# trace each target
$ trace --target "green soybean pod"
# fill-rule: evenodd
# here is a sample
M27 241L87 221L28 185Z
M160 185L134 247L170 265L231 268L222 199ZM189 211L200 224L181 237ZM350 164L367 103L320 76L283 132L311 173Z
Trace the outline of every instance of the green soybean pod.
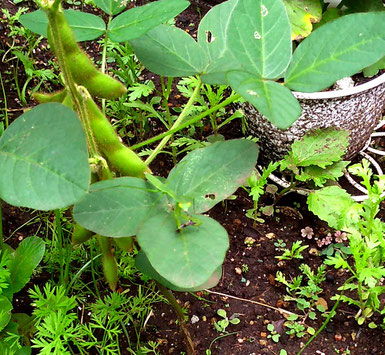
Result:
M130 149L120 142L120 140L114 129L108 120L98 107L91 97L87 97L85 104L89 121L93 135L100 151L106 159L109 164L123 175L139 177L144 178L144 173L149 171L149 170L145 163Z
M72 245L75 246L83 243L90 239L94 234L94 233L88 230L80 225L76 223L75 224L73 228L71 239Z
M111 238L105 237L106 236L96 235L102 254L102 260L103 266L104 276L111 290L116 290L117 285L118 281L118 273L117 264L113 252L112 247Z
M39 104L55 102L60 103L62 103L65 98L67 94L66 88L61 90L53 93L40 93L36 92L32 94L33 99L37 101Z
M117 246L122 250L127 252L131 252L133 249L133 237L124 237L122 238L114 238L114 241Z
M66 64L71 72L74 81L79 85L86 87L90 94L98 97L112 100L120 97L127 91L126 87L119 81L99 71L86 53L81 50L67 21L62 10L60 9L53 14L57 26L60 30L59 31L60 40L63 47ZM52 39L53 35L51 27L48 30L48 39L51 46L55 51Z

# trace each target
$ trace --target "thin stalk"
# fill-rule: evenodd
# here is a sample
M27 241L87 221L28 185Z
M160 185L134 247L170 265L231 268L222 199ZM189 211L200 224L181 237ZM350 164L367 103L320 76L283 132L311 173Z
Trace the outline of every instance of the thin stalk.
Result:
M183 311L181 307L175 298L171 291L161 284L156 281L155 281L158 288L162 294L169 302L174 309L178 317L180 327L185 338L186 342L186 346L187 354L190 355L195 355L195 350L194 345L186 324Z
M2 90L4 102L5 121L5 128L8 128L9 123L8 114L7 98L3 81L1 71L0 73L0 79Z
M200 77L199 80L198 84L189 100L180 115L171 128L171 130L179 127L190 110L190 109L194 102L195 102L200 90L202 83ZM149 165L164 147L167 143L171 137L171 135L164 137L155 149L150 155L145 162L146 165Z
M56 209L55 212L56 235L57 239L57 243L58 245L60 258L59 262L60 268L60 283L65 286L64 273L64 269L63 269L65 261L64 262L63 249L63 232L61 224L61 218L60 211Z
M95 258L96 260L96 256L94 259L93 254L93 248L91 244L90 248L91 260L91 273L94 286L95 290L96 293L99 299L101 298L99 290L97 284L95 276L94 263Z
M151 144L175 133L201 120L213 112L218 110L228 105L237 100L242 96L237 94L232 96L231 96L219 104L209 109L197 116L189 120L175 128L173 128L166 132L153 137L146 140L130 147L132 150L136 150L144 146Z
M112 18L110 14L109 16L107 26L103 43L102 60L101 68L101 72L104 74L106 71L106 61L107 49L108 35L108 31L110 23ZM102 99L102 111L104 115L105 113L106 99Z

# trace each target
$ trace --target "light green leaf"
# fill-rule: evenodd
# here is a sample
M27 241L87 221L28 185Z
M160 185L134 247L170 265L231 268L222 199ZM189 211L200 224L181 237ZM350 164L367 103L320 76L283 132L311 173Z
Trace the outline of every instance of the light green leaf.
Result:
M385 69L385 56L383 57L375 63L363 69L364 76L367 77L371 77L377 75L378 73L381 69Z
M192 217L199 220L202 224L188 226L178 231L175 218L172 214L159 214L145 221L137 235L137 239L140 246L155 270L164 278L174 285L181 288L195 288L205 283L222 264L229 245L227 233L225 229L216 221L208 217L200 215L195 215Z
M298 40L308 36L312 31L313 27L313 23L319 22L322 16L323 18L321 2L312 0L283 0L288 15L291 28L291 36L292 40Z
M256 75L265 79L275 79L280 77L287 67L290 61L292 53L291 31L288 17L284 6L282 0L265 1L259 0L237 0L236 5L232 12L229 24L228 39L228 47L235 58L240 62L244 69Z
M282 129L286 129L292 125L297 120L301 113L301 108L299 103L289 89L278 83L261 79L243 71L229 71L226 76L228 81L232 88L236 91L249 102L274 125Z
M312 92L322 90L330 86L337 80L354 74L377 61L385 55L385 12L360 13L344 16L322 26L310 34L298 47L294 53L293 58L285 75L285 83L290 89L305 92Z
M238 187L244 183L251 173L257 161L258 151L257 145L250 141L237 139L223 142L218 142L204 148L194 150L185 157L170 173L167 180L167 186L175 192L177 196L184 196L192 201L195 213L202 213L208 210L221 201L235 192Z
M234 0L230 0L215 6L206 14L199 24L198 33L198 42L208 55L209 59L209 64L202 76L203 81L210 84L227 84L225 75L228 70L241 69L241 65L233 55L229 47L228 38L229 25L232 12L238 1Z
M10 260L7 264L7 267L10 272L10 288L4 291L5 294L10 296L15 293L18 292L27 284L31 277L33 272L43 258L45 250L45 245L42 239L34 235L23 240L13 254Z
M329 186L313 192L308 195L307 202L309 210L319 217L321 219L327 222L330 227L337 229L339 229L339 221L342 216L355 204L350 195L344 190L336 186Z
M10 204L20 206L43 210L49 210L67 207L75 203L85 194L88 189L90 178L90 171L86 139L80 122L74 111L63 105L56 103L50 103L37 106L14 121L0 138L0 197Z
M11 303L8 299L8 298L2 295L0 295L0 332L6 327L9 322L11 318L11 311L13 307Z
M311 180L315 182L315 186L321 187L329 180L335 181L344 175L343 171L350 162L348 161L340 161L328 166L324 168L312 165L304 168L300 175L296 175L296 179L300 181L304 181L305 182Z
M141 179L130 177L123 177L115 179L98 182L91 185L89 193L78 203L74 207L73 213L75 221L87 229L101 235L116 238L136 235L137 230L145 219L167 209L167 202L163 195L155 191L152 185Z
M227 318L227 315L225 310L223 309L218 309L217 312L217 314L223 318Z
M74 33L75 37L78 42L86 41L95 39L103 35L106 29L104 21L99 17L95 15L83 12L72 10L64 10L64 14L70 26ZM47 32L48 20L43 11L39 10L30 13L24 14L19 18L22 25L32 31L42 36L47 37Z
M295 141L292 145L289 153L281 164L281 169L297 167L305 167L313 165L323 168L336 162L340 161L347 148L349 140L349 131L345 130L338 130L334 129L319 129L316 131L306 135L300 140Z
M103 11L109 15L113 16L118 14L124 10L125 10L124 0L93 0L96 6L103 10Z
M138 269L145 274L149 276L171 290L181 292L194 292L202 290L211 288L216 286L222 276L222 266L218 267L207 281L202 285L191 288L181 288L176 286L172 284L164 278L156 271L148 260L147 256L144 254L143 250L140 250L137 255L135 259L135 264Z
M149 70L159 75L177 77L193 75L201 73L207 65L208 58L202 48L197 44L193 38L184 31L175 27L164 25L160 25L143 36L134 40L129 41L139 59Z
M158 0L139 7L133 8L121 14L112 20L108 31L108 35L111 40L117 42L123 42L138 38L157 26L173 18L189 6L189 2L185 0Z

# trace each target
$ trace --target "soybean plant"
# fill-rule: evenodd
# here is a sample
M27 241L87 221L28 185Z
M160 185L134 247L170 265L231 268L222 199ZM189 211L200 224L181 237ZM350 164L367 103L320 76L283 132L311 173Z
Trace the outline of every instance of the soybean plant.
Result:
M36 94L35 98L40 104L14 121L0 138L0 197L10 204L44 210L73 207L74 227L72 239L73 244L80 244L95 235L101 250L105 277L111 289L116 289L118 281L117 265L113 253L114 245L129 250L135 243L140 250L136 258L136 265L144 273L156 280L161 290L179 313L180 321L184 322L184 316L179 306L167 288L178 291L193 291L215 286L221 276L221 268L229 243L226 231L218 222L203 214L219 202L229 196L247 179L256 163L258 152L257 146L251 140L241 139L215 143L190 153L175 166L166 179L153 176L148 165L157 156L172 134L181 127L200 90L201 80L178 118L146 162L142 161L134 151L122 143L111 125L94 100L94 96L103 99L115 99L125 94L127 88L123 84L98 70L87 55L80 48L62 10L60 0L35 0L48 18L48 40L57 58L64 81L64 89L51 95L42 93ZM138 36L142 34L143 26L148 30L164 21L164 14L148 4L146 9L151 12L151 20L138 27ZM196 121L222 107L223 103L194 118ZM187 336L189 353L193 353L193 345L186 328L182 328ZM175 9L167 12L171 17L175 16ZM168 1L170 7L173 3L181 11L174 1Z

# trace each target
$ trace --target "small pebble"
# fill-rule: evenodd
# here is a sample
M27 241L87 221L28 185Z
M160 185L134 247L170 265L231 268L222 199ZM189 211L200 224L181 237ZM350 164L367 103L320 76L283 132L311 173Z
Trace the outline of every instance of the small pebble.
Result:
M342 339L342 335L338 333L336 333L334 337L335 341L341 341Z
M236 273L240 275L242 274L242 272L241 268L237 267L236 266L235 271Z
M268 233L264 236L267 236L265 237L269 239L273 239L277 236L273 233Z
M335 280L334 281L334 276L331 274L326 274L326 278L325 276L326 282L333 284Z
M195 315L194 314L191 318L191 323L194 324L198 322L199 321L199 317Z
M333 325L328 325L326 328L326 332L331 334L332 333L334 332L334 328Z

